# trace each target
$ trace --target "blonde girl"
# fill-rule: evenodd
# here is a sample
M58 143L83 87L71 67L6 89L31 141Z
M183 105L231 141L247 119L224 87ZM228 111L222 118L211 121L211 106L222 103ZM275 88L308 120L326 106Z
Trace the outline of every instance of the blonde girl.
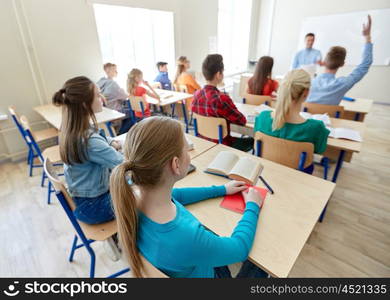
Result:
M148 82L143 79L143 74L141 70L134 68L129 72L127 80L127 90L130 96L136 96L143 97L146 101L146 95L147 95L160 101L160 96L156 92L150 85ZM136 117L140 118L145 117L149 117L151 115L149 102L145 101L146 105L144 109L144 115L143 117L141 112L135 112ZM139 85L144 84L149 89L145 89L145 88Z
M285 77L278 92L275 112L268 111L264 111L256 117L254 132L259 131L272 136L300 142L309 142L314 144L314 149L315 153L323 153L326 149L329 132L322 121L304 118L299 114L302 110L302 105L309 93L310 85L310 75L305 71L301 69L297 69L289 72ZM313 164L304 171L309 173L313 173Z
M173 188L174 184L187 175L190 163L189 150L182 128L179 122L170 118L158 117L151 117L143 120L132 127L127 136L124 145L124 162L113 170L110 183L118 226L118 231L123 251L127 257L133 273L137 277L143 277L141 255L163 272L171 277L210 277L221 276L221 269L227 271L225 265L246 260L251 248L255 234L259 212L263 201L257 191L251 188L247 190L243 182L232 181L224 185L219 186L184 188ZM219 237L205 228L183 205L238 192L242 192L246 202L246 209L241 219L230 237ZM241 276L250 274L265 275L252 264L246 261Z

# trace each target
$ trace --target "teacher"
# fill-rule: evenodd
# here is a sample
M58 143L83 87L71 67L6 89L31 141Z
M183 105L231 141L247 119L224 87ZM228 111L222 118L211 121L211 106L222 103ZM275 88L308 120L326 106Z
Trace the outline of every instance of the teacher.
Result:
M318 50L313 48L313 46L315 39L315 35L312 33L307 33L305 37L305 40L306 48L301 50L295 55L292 67L292 69L296 69L301 68L306 65L313 65L317 64L322 65L322 56L320 51Z

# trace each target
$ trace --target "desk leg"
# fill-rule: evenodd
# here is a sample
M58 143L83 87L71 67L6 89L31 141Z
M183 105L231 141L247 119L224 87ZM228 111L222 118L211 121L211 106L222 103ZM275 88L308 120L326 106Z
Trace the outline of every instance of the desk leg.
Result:
M332 182L336 183L340 169L341 169L343 163L345 152L345 150L340 150L339 158L338 159L334 173L333 177Z
M183 99L182 104L183 116L185 124L186 124L186 133L190 132L189 131L188 121L187 117L186 108L186 104L184 100Z
M360 113L355 113L355 119L353 120L358 121L359 121L360 117Z
M112 122L107 122L105 123L108 131L111 137L115 137L115 136L112 130L111 123Z
M175 103L171 104L171 117L174 118L175 108Z

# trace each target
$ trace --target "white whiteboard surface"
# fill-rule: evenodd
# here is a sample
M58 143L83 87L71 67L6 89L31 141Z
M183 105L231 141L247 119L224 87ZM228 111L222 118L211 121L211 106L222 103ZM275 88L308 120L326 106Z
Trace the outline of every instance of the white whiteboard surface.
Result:
M367 15L370 14L372 18L372 26L371 35L374 46L374 56L373 65L390 65L390 9L383 9L379 10L360 11L341 14L311 17L305 18L302 23L299 41L299 45L298 49L302 49L304 38L307 33L312 32L317 36L313 47L320 50L324 59L330 47L335 46L344 46L347 50L346 65L358 65L361 61L364 39L362 35L362 24L367 22Z

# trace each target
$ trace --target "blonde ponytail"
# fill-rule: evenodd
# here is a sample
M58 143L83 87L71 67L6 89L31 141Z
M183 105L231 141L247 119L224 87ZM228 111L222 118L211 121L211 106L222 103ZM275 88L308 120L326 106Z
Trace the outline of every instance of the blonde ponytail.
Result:
M138 207L135 195L133 189L135 187L151 188L163 183L164 179L162 175L165 167L169 161L176 157L181 158L183 154L185 139L181 124L177 121L170 118L162 117L149 117L134 125L128 133L123 147L124 157L124 162L115 168L112 172L110 180L110 191L117 222L119 236L123 251L128 259L130 266L135 277L142 277L142 272L143 266L137 246L138 218ZM132 186L127 182L130 178ZM144 201L141 197L139 201Z
M183 73L185 69L185 65L188 61L187 57L185 56L180 56L177 60L177 69L174 81L174 84L178 84L178 79L182 73Z
M279 89L276 104L276 108L273 117L272 130L274 131L282 128L286 122L286 118L292 103L300 100L305 90L310 89L310 75L305 71L301 69L297 69L289 72L285 77Z
M134 95L135 90L138 85L137 81L136 80L137 77L142 76L142 74L143 74L141 70L134 68L128 73L127 82L127 90L130 96Z
M110 180L110 192L113 200L114 209L118 226L119 239L121 242L122 249L126 257L130 264L131 269L135 277L140 278L142 277L142 270L143 266L141 258L136 245L138 226L138 217L136 200L133 189L127 181L127 174L132 170L133 166L130 162L126 161L116 167L112 172Z

